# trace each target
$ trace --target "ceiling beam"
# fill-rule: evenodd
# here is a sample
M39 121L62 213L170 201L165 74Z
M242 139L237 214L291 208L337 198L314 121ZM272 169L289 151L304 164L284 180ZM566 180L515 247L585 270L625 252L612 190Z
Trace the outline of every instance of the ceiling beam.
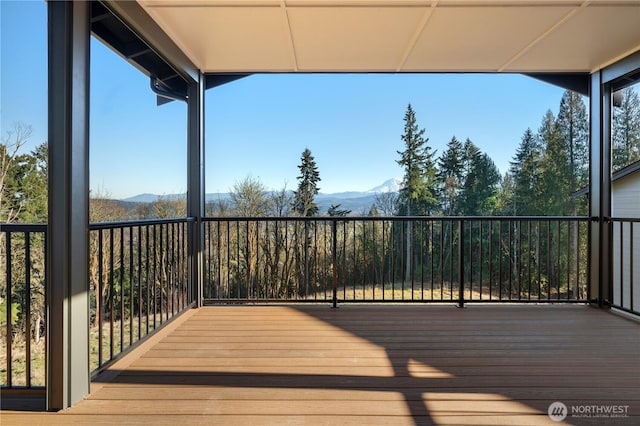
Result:
M122 20L130 29L135 28L136 34L156 50L159 55L173 67L184 77L192 83L197 82L199 78L199 70L196 66L176 44L148 14L136 1L103 0L102 3Z
M420 22L416 28L416 30L409 41L404 51L400 61L395 71L399 72L403 69L408 58L413 51L420 37L427 25L437 5L439 0L437 0L432 3L430 7L426 9L422 17Z
M295 46L291 25L288 12L288 8L286 4L286 0L281 0L280 6L282 11L282 17L283 21L284 31L287 37L287 43L291 61L292 69L295 72L299 71L297 56Z

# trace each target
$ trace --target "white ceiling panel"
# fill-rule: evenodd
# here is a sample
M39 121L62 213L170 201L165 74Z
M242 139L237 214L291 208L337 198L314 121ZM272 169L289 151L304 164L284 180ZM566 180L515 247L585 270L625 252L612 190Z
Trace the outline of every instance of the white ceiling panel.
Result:
M554 71L569 71L594 70L603 67L620 58L640 48L640 9L639 5L631 6L606 6L602 5L585 8L578 11L564 23L533 46L523 55L507 68L512 71L529 70Z
M345 68L352 70L369 71L389 70L397 66L407 45L421 18L428 9L422 7L386 8L359 8L351 7L329 8L301 7L288 9L288 13L298 66L300 70L319 70L338 71Z
M318 0L138 0L144 9L204 72L315 71L353 72L358 71L432 71L545 72L592 72L640 48L640 0Z
M405 64L405 70L420 70L425 69L451 71L472 67L477 71L497 71L525 46L532 42L542 33L568 14L572 9L568 7L511 7L507 8L493 7L441 7L434 11L411 54Z
M241 7L211 6L169 7L165 5L150 8L153 17L177 43L198 66L205 70L213 69L220 70L272 71L291 70L293 65L290 53L290 45L287 41L289 36L282 10L279 6L245 6Z

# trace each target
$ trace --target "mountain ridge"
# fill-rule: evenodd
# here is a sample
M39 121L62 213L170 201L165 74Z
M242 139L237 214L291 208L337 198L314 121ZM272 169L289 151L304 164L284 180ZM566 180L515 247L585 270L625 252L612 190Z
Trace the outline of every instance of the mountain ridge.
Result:
M389 179L378 185L366 191L346 191L331 193L327 193L321 192L317 195L317 199L347 199L367 197L381 193L389 193L398 192L401 188L401 179L395 177ZM172 194L164 194L142 193L130 197L116 199L120 201L138 203L148 203L157 201L161 199L178 199L186 197L186 193ZM231 196L229 192L205 193L205 201L214 201L218 199L227 199Z
M354 213L366 213L374 203L378 194L399 192L401 185L401 178L393 177L374 187L367 191L348 191L333 193L326 193L320 192L316 197L316 202L320 211L327 211L332 205L340 205L340 209L350 210ZM152 203L162 199L181 199L187 196L185 193L160 195L151 193L144 193L129 197L117 200L129 203ZM209 193L205 194L205 201L208 202L220 200L229 200L231 196L227 193Z

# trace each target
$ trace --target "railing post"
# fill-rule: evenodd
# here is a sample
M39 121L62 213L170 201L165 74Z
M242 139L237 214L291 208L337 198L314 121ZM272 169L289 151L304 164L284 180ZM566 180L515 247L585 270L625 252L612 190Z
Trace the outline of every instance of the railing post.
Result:
M590 215L593 219L591 223L589 260L590 264L590 275L589 284L591 303L597 303L600 308L608 308L611 301L611 250L612 246L611 235L611 224L609 219L611 214L611 86L604 84L601 70L591 74L590 88L590 186L589 207Z
M464 298L464 246L465 242L464 235L464 220L460 219L458 222L459 234L458 257L458 267L459 289L459 298L458 302L457 307L464 308L465 299Z
M198 307L202 306L204 297L203 293L204 277L204 263L203 259L204 247L204 227L202 219L205 215L204 154L204 96L205 76L200 74L197 81L189 82L188 91L189 96L187 103L188 113L187 176L188 187L187 196L187 216L195 220L188 225L189 241L188 245L190 274L189 279L192 296L188 303L195 301Z
M13 279L12 274L12 246L11 242L12 236L12 232L7 232L5 241L6 245L5 250L6 260L6 297L5 301L6 305L6 344L6 384L8 388L12 388L12 347L13 349L12 340L13 333L12 328L12 305L13 307L12 294Z
M332 307L337 309L337 246L337 222L334 218L332 221L332 294Z

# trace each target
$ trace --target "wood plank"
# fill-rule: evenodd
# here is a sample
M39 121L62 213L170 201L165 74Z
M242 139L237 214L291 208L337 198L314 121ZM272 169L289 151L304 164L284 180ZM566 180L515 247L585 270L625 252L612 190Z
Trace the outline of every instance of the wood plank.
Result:
M293 400L298 399L309 400L316 399L326 401L335 399L340 400L351 400L366 399L370 401L405 400L423 400L423 394L416 394L413 389L397 387L391 391L378 390L374 392L363 390L271 388L254 388L223 386L209 386L205 387L184 385L169 387L158 387L130 384L107 384L99 394L94 395L91 399L122 399L124 395L133 396L137 399L192 400L270 400ZM484 388L469 387L462 391L456 388L439 387L428 392L430 400L448 400L452 401L485 400L545 401L554 400L566 401L573 400L577 392L576 388L562 387L537 387L515 388L498 387L492 388L492 393L486 393ZM640 401L640 393L634 388L591 387L578 390L580 396L585 399L580 402L603 401L603 393L619 396L625 401Z
M198 308L98 377L92 386L93 394L70 409L58 414L3 413L3 423L85 424L89 423L156 424L196 423L219 424L347 424L555 424L545 413L551 403L559 400L568 405L629 404L628 417L615 420L621 424L640 424L640 324L603 311L575 305L543 306L526 305L473 306L460 310L450 306L420 305L348 305L335 310L319 305L289 306L221 306ZM580 419L581 424L600 424L602 419Z

